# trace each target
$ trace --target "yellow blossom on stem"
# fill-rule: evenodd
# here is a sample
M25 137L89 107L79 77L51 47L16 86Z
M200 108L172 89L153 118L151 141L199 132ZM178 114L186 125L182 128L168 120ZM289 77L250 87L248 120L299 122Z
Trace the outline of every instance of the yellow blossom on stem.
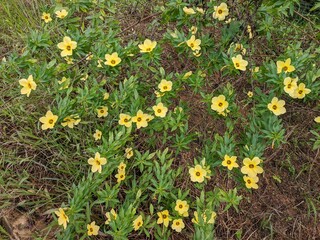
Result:
M210 218L207 222L207 217L205 213L202 214L203 221L204 223L213 224L215 221L216 216L216 212L212 211L210 214ZM199 224L199 219L198 212L196 211L194 211L194 219L193 217L191 221L196 224Z
M168 81L164 79L162 79L158 86L159 89L161 93L169 91L173 90L172 89L172 82L170 81Z
M118 171L125 171L126 167L126 164L123 162L121 162L118 166Z
M102 170L102 166L106 164L107 163L107 159L100 156L100 153L96 152L94 158L90 158L88 159L88 163L92 166L91 171L94 173L98 171L100 174Z
M32 90L36 90L37 84L34 82L33 77L32 75L29 75L28 79L23 79L19 80L19 84L23 87L21 90L21 94L26 94L28 98Z
M310 89L306 88L304 83L300 83L295 90L293 95L294 95L295 98L302 99L307 95L305 94L309 94L311 91Z
M180 215L186 217L189 215L188 212L189 206L187 202L188 201L183 201L179 199L177 200L176 201L175 209L179 214Z
M248 91L247 94L248 97L251 98L253 97L253 92L252 91Z
M55 12L57 18L63 19L64 18L68 15L68 11L67 11L64 9L60 10Z
M132 123L131 116L126 114L120 114L119 119L120 117L119 122L118 120L119 125L123 125L127 127L131 127Z
M67 216L62 208L58 208L60 209L57 211L55 211L56 216L57 214L58 219L58 223L59 225L63 225L64 229L66 229L67 225L67 224L69 221L69 220L68 216Z
M57 120L58 120L58 116L53 114L51 111L47 111L46 115L40 118L39 120L42 124L41 129L42 127L42 130L50 129L54 128L54 126Z
M314 118L314 121L318 123L320 123L320 116L318 116Z
M260 179L256 176L251 176L253 177L248 176L244 176L243 178L245 182L246 187L249 189L253 188L254 189L258 189L258 187L257 183L259 180Z
M175 230L177 232L181 232L182 230L183 228L184 230L185 225L182 219L176 219L174 220L173 221L173 222L171 226L173 230Z
M140 129L142 127L146 127L148 126L148 122L147 120L148 114L144 114L141 110L139 110L136 115L137 116L132 117L132 122L135 122L137 126L137 129Z
M262 161L257 157L252 158L254 159L246 158L243 161L244 166L241 168L241 172L251 177L255 176L263 172L263 169L259 166L257 165Z
M118 173L114 176L118 179L117 180L118 183L124 180L126 176L125 173L125 171L118 170Z
M218 112L218 113L222 113L223 112L228 108L229 104L226 100L225 96L224 95L220 95L217 97L213 97L211 103L212 101L211 108L211 109Z
M59 85L63 85L58 89L60 90L67 89L68 88L70 83L70 79L65 77L63 77L59 82L58 80Z
M192 51L200 50L201 49L200 44L201 44L201 40L200 39L196 39L195 36L196 35L192 35L190 39L186 41L187 45L191 48Z
M132 148L126 148L125 151L125 156L128 160L129 159L134 155L133 150Z
M42 21L43 19L45 23L51 22L52 20L51 15L48 13L43 12L42 16L41 17Z
M97 235L98 235L99 229L100 227L95 224L95 221L91 222L93 223L87 224L87 232L88 236Z
M294 71L295 69L296 68L292 65L291 64L291 58L287 58L285 62L281 61L278 61L276 62L277 66L277 72L278 74L282 72L282 71L286 73L289 72L289 73Z
M159 103L151 108L154 110L155 116L163 118L165 117L168 110L169 109L162 104L164 103L159 102L161 103Z
M225 19L227 15L228 17L229 13L228 7L226 3L222 3L218 6L214 6L214 10L213 15L212 15L214 19L218 19L220 21L226 20Z
M192 74L194 72L190 71L186 73L185 73L183 77L183 79L185 79L189 78Z
M133 227L136 232L138 230L142 227L143 223L142 215L139 215L133 222Z
M103 63L106 65L113 67L117 66L121 61L121 58L119 57L117 52L112 53L110 56L110 54L106 54L105 57L106 61Z
M246 69L247 64L248 66L248 62L246 60L242 59L242 55L238 54L236 57L232 57L232 60L235 68L241 70L241 71L245 71Z
M108 115L108 108L107 106L103 106L101 107L96 110L97 112L97 114L98 118L105 117Z
M57 45L59 49L61 49L62 50L61 55L62 57L71 56L73 54L73 50L76 49L77 45L77 43L76 41L72 41L70 37L65 36L63 39L63 42L61 42Z
M296 98L295 93L296 88L298 87L297 84L298 78L285 77L287 78L285 78L283 83L284 85L284 91L288 94L293 98Z
M105 217L106 215L107 221L106 219L105 224L109 224L112 220L116 220L117 218L117 214L113 208L112 208L110 212L106 212Z
M152 41L148 39L146 39L143 44L139 44L138 47L140 48L140 52L143 53L150 52L156 47L157 43L156 41Z
M103 99L104 100L108 100L110 95L107 91L105 94L104 92Z
M183 10L185 14L190 15L196 14L196 13L193 8L184 7Z
M70 128L74 128L74 125L78 125L79 124L81 120L78 115L71 115L63 119L62 123L61 124L63 127L68 126Z
M204 180L207 174L207 171L206 170L202 168L202 166L198 164L194 168L190 168L189 170L190 178L191 176L191 181L194 182L202 183Z
M228 168L230 170L232 170L234 168L238 168L239 166L236 162L237 158L236 156L232 156L230 157L229 155L225 155L224 157L224 161L222 162L222 166L224 166Z
M197 7L196 9L200 14L204 14L205 13L203 8Z
M162 224L166 227L168 227L169 223L170 220L171 222L171 219L169 215L169 211L167 210L165 210L157 213L158 217L157 224Z
M286 110L284 106L285 105L285 101L284 100L280 100L276 97L273 97L272 101L268 105L268 109L273 112L276 116L283 114L287 111Z
M188 30L191 31L191 32L194 36L196 34L198 29L197 28L196 26L193 26Z
M102 136L102 132L100 130L96 129L95 134L94 132L93 136L95 140L96 141L100 140Z

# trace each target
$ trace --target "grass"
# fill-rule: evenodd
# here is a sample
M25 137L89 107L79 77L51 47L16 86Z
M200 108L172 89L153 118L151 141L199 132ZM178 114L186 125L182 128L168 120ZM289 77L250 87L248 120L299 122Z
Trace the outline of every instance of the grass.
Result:
M37 96L27 105L23 104L23 98L19 94L14 76L7 74L3 68L0 76L6 76L5 83L0 88L0 140L2 144L0 150L0 212L8 209L16 215L26 215L35 222L43 222L43 228L50 227L38 235L47 235L50 240L50 231L54 233L55 229L50 224L52 219L47 211L44 218L43 212L61 205L62 202L66 202L73 183L78 183L86 171L86 166L83 166L82 154L87 144L81 136L85 134L84 130L78 134L63 132L51 136L39 131L34 122L35 116L29 114L40 109L45 109L49 102L45 95ZM296 129L289 138L287 143L275 155L269 154L277 161L269 161L266 166L269 182L264 183L267 191L260 195L254 194L250 198L252 203L240 203L240 214L234 211L222 214L217 227L217 236L224 237L226 232L230 233L229 237L260 239L264 237L271 239L289 238L302 239L304 235L299 232L290 231L289 227L292 212L298 222L312 234L312 231L317 231L318 218L320 207L319 166L312 162L319 152L313 152L308 144L297 146L301 141L308 141L310 134L306 131L302 133ZM34 0L27 1L19 0L2 0L2 8L0 8L0 31L1 57L7 56L12 52L23 48L28 30L37 29L40 25L39 17L49 2ZM286 125L306 129L311 126L310 116L306 115L306 119L288 119ZM192 119L190 128L198 131L203 135L208 135L207 131L197 124L200 119ZM241 221L245 215L250 218L253 228L246 231ZM9 234L7 229L0 226L0 236L4 237ZM138 1L133 6L143 12L141 6L147 3ZM143 30L138 24L132 28L143 36ZM272 181L272 176L279 176L281 181ZM282 232L283 228L289 229L287 234ZM190 151L185 151L191 155L197 153ZM289 223L282 221L283 217L287 219ZM308 29L313 28L308 21ZM317 38L314 34L310 33L312 38ZM261 49L261 51L267 52L269 50ZM223 227L228 225L228 230ZM126 10L130 13L130 7ZM123 22L129 19L123 18ZM302 200L303 204L298 205ZM91 129L92 134L95 129ZM267 209L267 213L263 212Z

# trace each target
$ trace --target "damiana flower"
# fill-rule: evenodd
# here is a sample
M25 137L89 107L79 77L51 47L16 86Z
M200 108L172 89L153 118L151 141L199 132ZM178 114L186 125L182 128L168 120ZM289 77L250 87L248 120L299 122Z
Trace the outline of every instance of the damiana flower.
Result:
M63 127L68 126L69 128L73 128L75 126L73 125L78 125L80 123L81 119L80 120L79 115L71 115L63 119L62 123L61 124Z
M65 57L64 59L67 63L69 65L73 64L73 58L71 57L67 57L69 56Z
M165 210L157 213L158 217L157 224L162 224L166 227L168 227L169 223L170 220L171 222L171 219L169 215L169 211L167 210Z
M210 224L214 224L216 216L217 215L216 212L212 211L210 217L210 218L207 222L207 217L205 213L202 214L203 222L206 223ZM194 219L193 217L191 221L196 224L199 224L199 217L197 211L194 211Z
M139 44L138 47L140 48L140 52L143 53L150 52L156 47L157 43L156 41L152 41L148 39L146 39L143 44Z
M113 208L112 208L110 212L106 212L105 217L106 215L107 221L106 219L105 224L109 224L112 220L116 220L117 218L117 214Z
M68 11L67 11L64 9L60 10L55 12L57 18L63 19L64 18L68 15Z
M69 221L69 220L68 216L67 216L62 208L58 208L60 209L57 211L55 211L56 216L57 214L58 219L58 223L59 225L63 225L64 229L66 229L67 225L67 224Z
M33 77L32 75L29 75L28 79L23 79L19 80L19 84L23 87L21 90L21 94L26 94L28 98L32 90L36 90L37 84L34 82Z
M200 44L201 44L201 40L200 39L196 39L195 36L196 35L192 35L190 39L186 41L187 45L193 50L191 51L199 50L201 49Z
M286 73L288 72L292 72L296 69L295 68L292 64L291 66L291 58L287 58L285 62L281 61L278 61L276 62L277 66L277 73L281 73L282 71Z
M144 114L141 110L139 110L136 115L137 116L132 117L132 122L135 122L137 126L137 129L140 129L142 127L146 127L148 126L148 122L147 120L148 114Z
M133 150L132 148L126 148L125 151L125 156L128 160L129 159L134 155Z
M65 77L63 77L59 82L58 80L58 84L61 85L63 85L58 89L60 90L67 89L69 87L70 83L70 79Z
M98 171L100 174L102 170L102 166L106 164L107 163L107 159L102 157L100 157L100 153L96 152L94 158L89 158L88 161L89 164L92 165L91 171L94 173Z
M252 91L248 91L247 94L248 97L251 98L253 97L253 92Z
M123 162L121 162L118 166L118 171L125 171L126 167L126 164Z
M207 171L204 169L203 169L201 165L197 164L194 168L190 168L189 170L190 178L191 176L191 181L194 182L202 183L204 180L207 174Z
M236 57L232 57L232 60L235 68L241 70L241 71L245 71L246 69L247 64L248 66L248 62L246 60L242 59L242 55L238 54Z
M87 232L88 236L97 235L98 235L99 229L100 227L95 224L95 221L91 222L93 223L87 224L87 230L88 230Z
M320 123L320 116L318 116L314 118L314 121L318 123Z
M259 166L258 165L261 161L258 157L254 157L252 160L249 158L245 158L243 161L244 166L241 168L241 172L244 174L246 174L251 177L255 176L263 172L263 169Z
M286 110L284 106L285 105L285 101L284 100L280 100L276 97L273 97L272 101L268 105L268 109L273 112L276 116L283 114L287 111Z
M132 123L131 116L126 114L120 114L118 123L120 124L118 125L123 125L127 127L131 127Z
M191 31L192 35L195 35L196 34L198 29L197 28L196 26L193 26L188 30Z
M63 39L63 42L61 42L57 45L59 49L61 49L62 50L61 55L62 57L71 56L73 52L74 48L75 50L77 46L77 42L76 41L72 41L70 37L65 36Z
M204 14L204 9L199 7L196 8L196 9L200 14Z
M304 83L300 83L295 90L293 95L295 95L293 96L299 99L303 99L305 96L305 95L310 93L311 91L310 89L306 88Z
M106 61L103 63L106 65L113 67L117 65L121 62L121 58L117 56L119 55L117 54L119 53L115 52L113 53L110 55L111 54L106 54L105 57Z
M120 171L122 170L119 171L118 169L118 173L114 176L118 179L117 180L118 183L124 180L126 176L125 173L125 171Z
M182 219L177 219L173 220L173 222L171 226L173 230L175 230L177 232L181 232L182 230L185 226L185 225Z
M252 39L253 37L252 29L250 25L247 25L247 32L249 36L249 39Z
M51 15L48 13L43 12L41 19L44 20L45 23L48 23L52 21Z
M224 161L222 162L222 166L223 166L227 167L230 171L234 168L238 168L239 166L236 162L237 158L236 156L232 156L230 157L229 155L225 155L224 157Z
M200 50L195 50L193 53L194 56L196 57L200 57L201 55L201 54Z
M241 52L244 56L246 54L246 50L243 46L242 44L238 43L236 43L234 49L235 52Z
M229 104L226 100L225 96L224 95L220 95L217 97L213 97L212 100L211 109L218 112L218 113L222 113L223 112L228 108Z
M97 114L98 118L105 117L108 115L108 108L107 106L103 106L101 107L96 110L97 112Z
M88 79L89 75L88 73L84 73L83 75L82 73L80 80L82 81L86 81Z
M133 227L136 232L138 230L142 227L143 223L142 215L139 215L133 222Z
M94 132L93 136L95 140L96 141L100 140L102 136L102 132L100 130L96 129L95 134Z
M189 78L192 74L194 72L190 71L186 73L185 73L183 77L183 79L185 79Z
M183 201L179 199L177 201L176 199L176 204L175 209L179 214L180 215L186 217L189 215L188 212L189 206L187 202L188 201Z
M260 179L256 176L251 176L253 177L248 176L244 176L243 178L245 182L246 187L249 189L253 188L254 189L258 189L258 187L257 183L259 180Z
M54 126L58 118L58 116L53 114L51 111L47 111L46 115L40 118L39 120L42 124L41 129L42 127L42 130L50 129L54 128Z
M164 103L159 102L161 103L159 103L151 108L154 110L155 116L163 118L165 117L168 110L169 109L162 104Z
M196 14L196 13L193 9L193 8L184 7L183 10L185 13L185 14L190 15Z
M214 19L218 19L220 21L226 20L225 19L227 15L228 17L229 13L228 7L226 3L222 3L218 6L214 6L214 10L213 15L212 15Z
M293 98L297 98L295 96L295 91L298 86L297 85L298 78L296 78L286 77L284 80L284 91L288 94Z
M97 61L98 64L97 65L98 68L102 68L103 67L102 64L103 60L99 59Z
M161 93L165 92L173 90L172 89L172 82L170 81L168 81L164 79L163 78L158 86L158 89L159 87Z
M110 96L111 95L107 92L108 93L104 93L103 98L103 100L108 100Z

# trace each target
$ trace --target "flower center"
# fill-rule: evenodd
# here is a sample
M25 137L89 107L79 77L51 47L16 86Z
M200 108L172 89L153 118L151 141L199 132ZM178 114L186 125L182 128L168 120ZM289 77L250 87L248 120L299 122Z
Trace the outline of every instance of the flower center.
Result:
M180 224L180 222L176 222L176 225L179 226Z
M151 48L146 48L146 51L149 51L147 52L151 51Z
M45 19L48 19L48 16L45 16Z
M218 14L222 14L223 11L220 9L219 11L218 9Z
M95 162L97 165L101 165L100 161L97 159L96 158Z
M235 64L237 68L238 67L241 65L238 63Z
M165 89L169 88L167 86L163 86L163 89L167 90Z
M230 165L231 163L231 161L229 160L227 160L227 164Z
M116 63L115 60L111 60L111 64L115 64Z
M65 48L69 51L71 50L71 46L69 45Z
M293 86L290 84L288 84L287 87L289 89Z
M254 168L254 166L255 165L251 164L250 163L249 168Z
M102 110L101 108L100 113L103 114L104 112L103 108Z
M124 175L122 173L120 176L120 179L124 178Z
M274 105L273 104L272 109L276 110L278 108L276 107L278 106Z
M137 118L137 122L139 122L143 120L141 119L143 118L139 117Z
M194 43L191 43L190 46L192 49L194 47Z
M282 68L284 69L282 70L287 71L288 69L288 67L286 66Z
M301 90L299 90L298 93L301 94L304 92Z
M127 122L130 121L126 118L125 117L124 122Z
M161 109L158 109L157 112L160 113L161 113Z
M51 119L47 122L49 122L49 124L53 124L54 120L53 122L53 119Z
M182 203L181 205L180 203L179 208L181 208L182 210L183 206Z
M224 106L223 105L223 103L221 102L217 105L220 107Z
M165 215L163 215L163 219L166 219L168 217Z
M90 232L93 232L93 228L91 226L89 229Z
M31 88L32 87L30 83L28 83L28 87Z
M200 172L196 172L196 176L200 176L202 174Z
M138 221L137 226L140 226L141 224L141 222L139 222Z
M248 179L247 182L249 184L251 184L251 180Z

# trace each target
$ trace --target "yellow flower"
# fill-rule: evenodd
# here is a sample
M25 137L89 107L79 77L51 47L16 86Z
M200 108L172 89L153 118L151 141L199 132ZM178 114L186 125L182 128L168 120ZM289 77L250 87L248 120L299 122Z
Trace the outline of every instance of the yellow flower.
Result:
M161 103L159 103L151 108L154 110L155 116L163 118L165 117L168 110L169 109L162 104L164 103L159 102Z
M263 169L259 166L258 165L261 161L258 157L254 157L252 160L249 158L245 158L243 161L244 166L241 168L241 172L244 174L246 174L250 177L253 177L263 172Z
M63 10L57 11L55 13L57 18L63 19L64 18L68 15L68 11L65 10L65 9L61 9Z
M132 123L131 118L131 116L126 114L120 114L119 118L120 118L118 122L120 124L118 125L123 125L127 127L131 127Z
M100 59L98 59L97 62L98 63L97 66L98 68L102 68L103 67L101 63L104 61Z
M102 132L100 130L96 129L95 134L94 132L93 136L95 140L96 141L100 140L102 136Z
M82 81L86 81L88 79L89 75L88 73L84 73L83 75L82 73L80 80Z
M118 169L118 173L114 176L118 179L117 180L118 183L124 180L126 176L125 175L125 171L119 171Z
M183 10L187 15L192 15L197 13L192 9L192 8L184 7Z
M100 227L95 224L95 221L91 222L93 223L87 224L87 230L88 230L87 232L88 236L94 235L98 235L98 232Z
M71 115L63 119L63 122L61 124L63 127L68 126L69 128L73 128L75 124L76 125L78 125L79 124L81 120L78 115Z
M285 101L284 100L280 100L276 97L273 97L272 101L268 105L268 109L273 112L276 116L283 114L287 111L286 110L284 106L285 105Z
M197 57L201 56L201 54L200 50L195 50L193 53L194 56Z
M222 166L224 166L228 168L230 170L232 170L233 168L237 168L240 166L236 163L237 157L235 156L231 156L231 157L227 155L224 156L224 161L222 162Z
M196 34L198 29L197 28L196 26L193 26L188 30L191 31L191 32L194 36Z
M117 218L117 214L113 208L112 208L110 212L106 212L105 216L107 217L107 221L106 219L105 224L109 224L112 220L116 220Z
M58 80L59 85L63 85L58 89L60 90L67 89L68 88L70 83L70 79L65 77L63 77L59 82Z
M186 73L185 73L183 77L183 79L185 79L189 78L192 74L194 72L190 71Z
M169 223L169 221L171 221L169 214L169 211L167 210L165 210L157 213L158 217L157 224L164 224L165 227L168 227Z
M207 173L205 169L203 169L201 165L197 164L194 168L190 168L189 170L190 178L191 176L191 181L194 182L202 183L204 181L204 177L205 178Z
M238 43L236 43L235 46L234 50L237 52L241 52L244 56L246 54L246 50L243 46L242 44Z
M285 77L284 82L283 82L285 86L284 87L284 91L288 94L293 98L297 98L295 96L295 91L298 86L297 85L298 78Z
M177 232L181 232L182 230L185 226L185 225L182 219L177 219L173 220L173 222L171 226L173 230L175 230Z
M133 150L132 148L126 148L125 151L125 156L128 160L129 159L134 155Z
M283 70L286 74L288 72L292 72L296 69L295 68L292 64L291 66L291 60L289 57L285 62L281 61L278 61L276 62L277 66L277 73L281 73Z
M214 211L212 211L210 217L210 218L207 222L207 217L205 213L202 214L203 221L204 223L213 224L215 222L216 214ZM192 222L196 224L199 224L199 217L197 211L194 211L194 218L192 218Z
M245 182L246 187L249 189L253 188L254 189L258 189L258 187L257 183L259 180L260 179L256 176L251 176L253 177L248 176L244 176L243 178Z
M176 199L176 204L175 209L179 214L180 215L185 216L183 217L187 217L189 215L188 212L189 206L187 202L188 201L183 201L179 199L177 201Z
M69 221L69 220L68 216L67 216L62 208L59 208L59 211L55 211L55 213L58 217L58 223L59 225L63 225L64 229L66 229L67 225L67 224Z
M155 94L157 98L164 96L164 93L160 93L159 91L154 91Z
M212 211L211 214L211 216L207 223L210 224L214 224L215 220L217 215L216 212Z
M100 157L100 153L96 152L94 158L89 158L88 160L88 164L92 165L91 171L94 173L98 171L100 174L102 170L102 166L106 164L107 163L107 159L105 158Z
M21 94L26 94L28 98L32 90L36 90L37 84L34 82L33 77L32 75L29 75L28 79L23 79L19 80L19 84L23 87L21 90Z
M119 172L122 171L124 172L126 168L126 164L123 162L121 162L118 166L118 170Z
M204 14L204 9L202 8L197 7L196 9L200 14Z
M222 113L223 112L228 108L229 104L225 99L226 99L224 95L220 95L217 97L213 97L212 100L211 109L218 112L218 113Z
M51 15L48 13L43 12L41 19L45 21L45 23L47 23L51 21L52 21Z
M103 100L108 100L110 95L108 92L106 93L104 93L103 98Z
M165 92L173 90L172 89L172 82L170 81L168 81L164 79L163 78L158 86L158 89L159 87L161 93Z
M213 18L216 19L221 20L219 21L225 20L226 16L230 15L229 14L229 11L226 3L222 3L218 6L214 6Z
M107 106L103 106L99 108L98 107L97 112L98 118L105 117L108 115L108 107Z
M300 83L295 90L293 95L294 95L295 98L302 99L306 96L305 95L310 93L311 91L310 89L306 88L304 83Z
M58 116L56 115L52 115L54 114L50 111L47 111L46 115L40 118L39 120L42 124L41 129L42 127L42 130L50 129L54 128L54 126L58 118Z
M238 54L236 57L232 57L232 60L235 68L241 70L241 71L245 71L246 69L247 64L248 66L248 62L246 60L242 59L242 55Z
M92 60L94 55L90 52L87 56L86 59L88 61Z
M62 57L71 56L73 52L74 48L75 50L77 46L77 42L76 41L72 41L70 37L65 36L63 39L63 42L61 42L57 45L59 49L61 49L62 50L61 55Z
M136 115L137 116L132 117L132 122L135 122L137 125L137 129L140 129L142 127L146 127L148 126L148 122L147 120L149 115L148 114L144 114L141 110L139 110Z
M320 116L318 116L314 118L314 121L318 123L320 123Z
M248 91L247 94L248 97L251 98L253 97L253 92L252 91Z
M135 231L139 230L140 227L142 227L143 223L142 215L139 215L133 222L133 227Z
M140 48L140 52L143 53L150 52L156 47L157 43L156 41L152 41L148 39L146 39L143 44L139 44L138 47Z
M249 39L252 39L253 38L252 29L250 25L248 25L247 28L247 32L249 36Z
M117 65L121 62L121 58L117 56L119 55L117 54L119 53L115 52L113 53L110 55L111 54L106 54L105 57L106 61L103 63L106 65L111 66L113 67Z
M192 35L190 39L186 41L187 45L193 50L191 51L199 50L201 49L200 44L201 44L201 40L200 39L196 39L195 36L196 35Z
M64 58L68 65L69 63L69 65L73 64L73 59L70 57L66 57Z

